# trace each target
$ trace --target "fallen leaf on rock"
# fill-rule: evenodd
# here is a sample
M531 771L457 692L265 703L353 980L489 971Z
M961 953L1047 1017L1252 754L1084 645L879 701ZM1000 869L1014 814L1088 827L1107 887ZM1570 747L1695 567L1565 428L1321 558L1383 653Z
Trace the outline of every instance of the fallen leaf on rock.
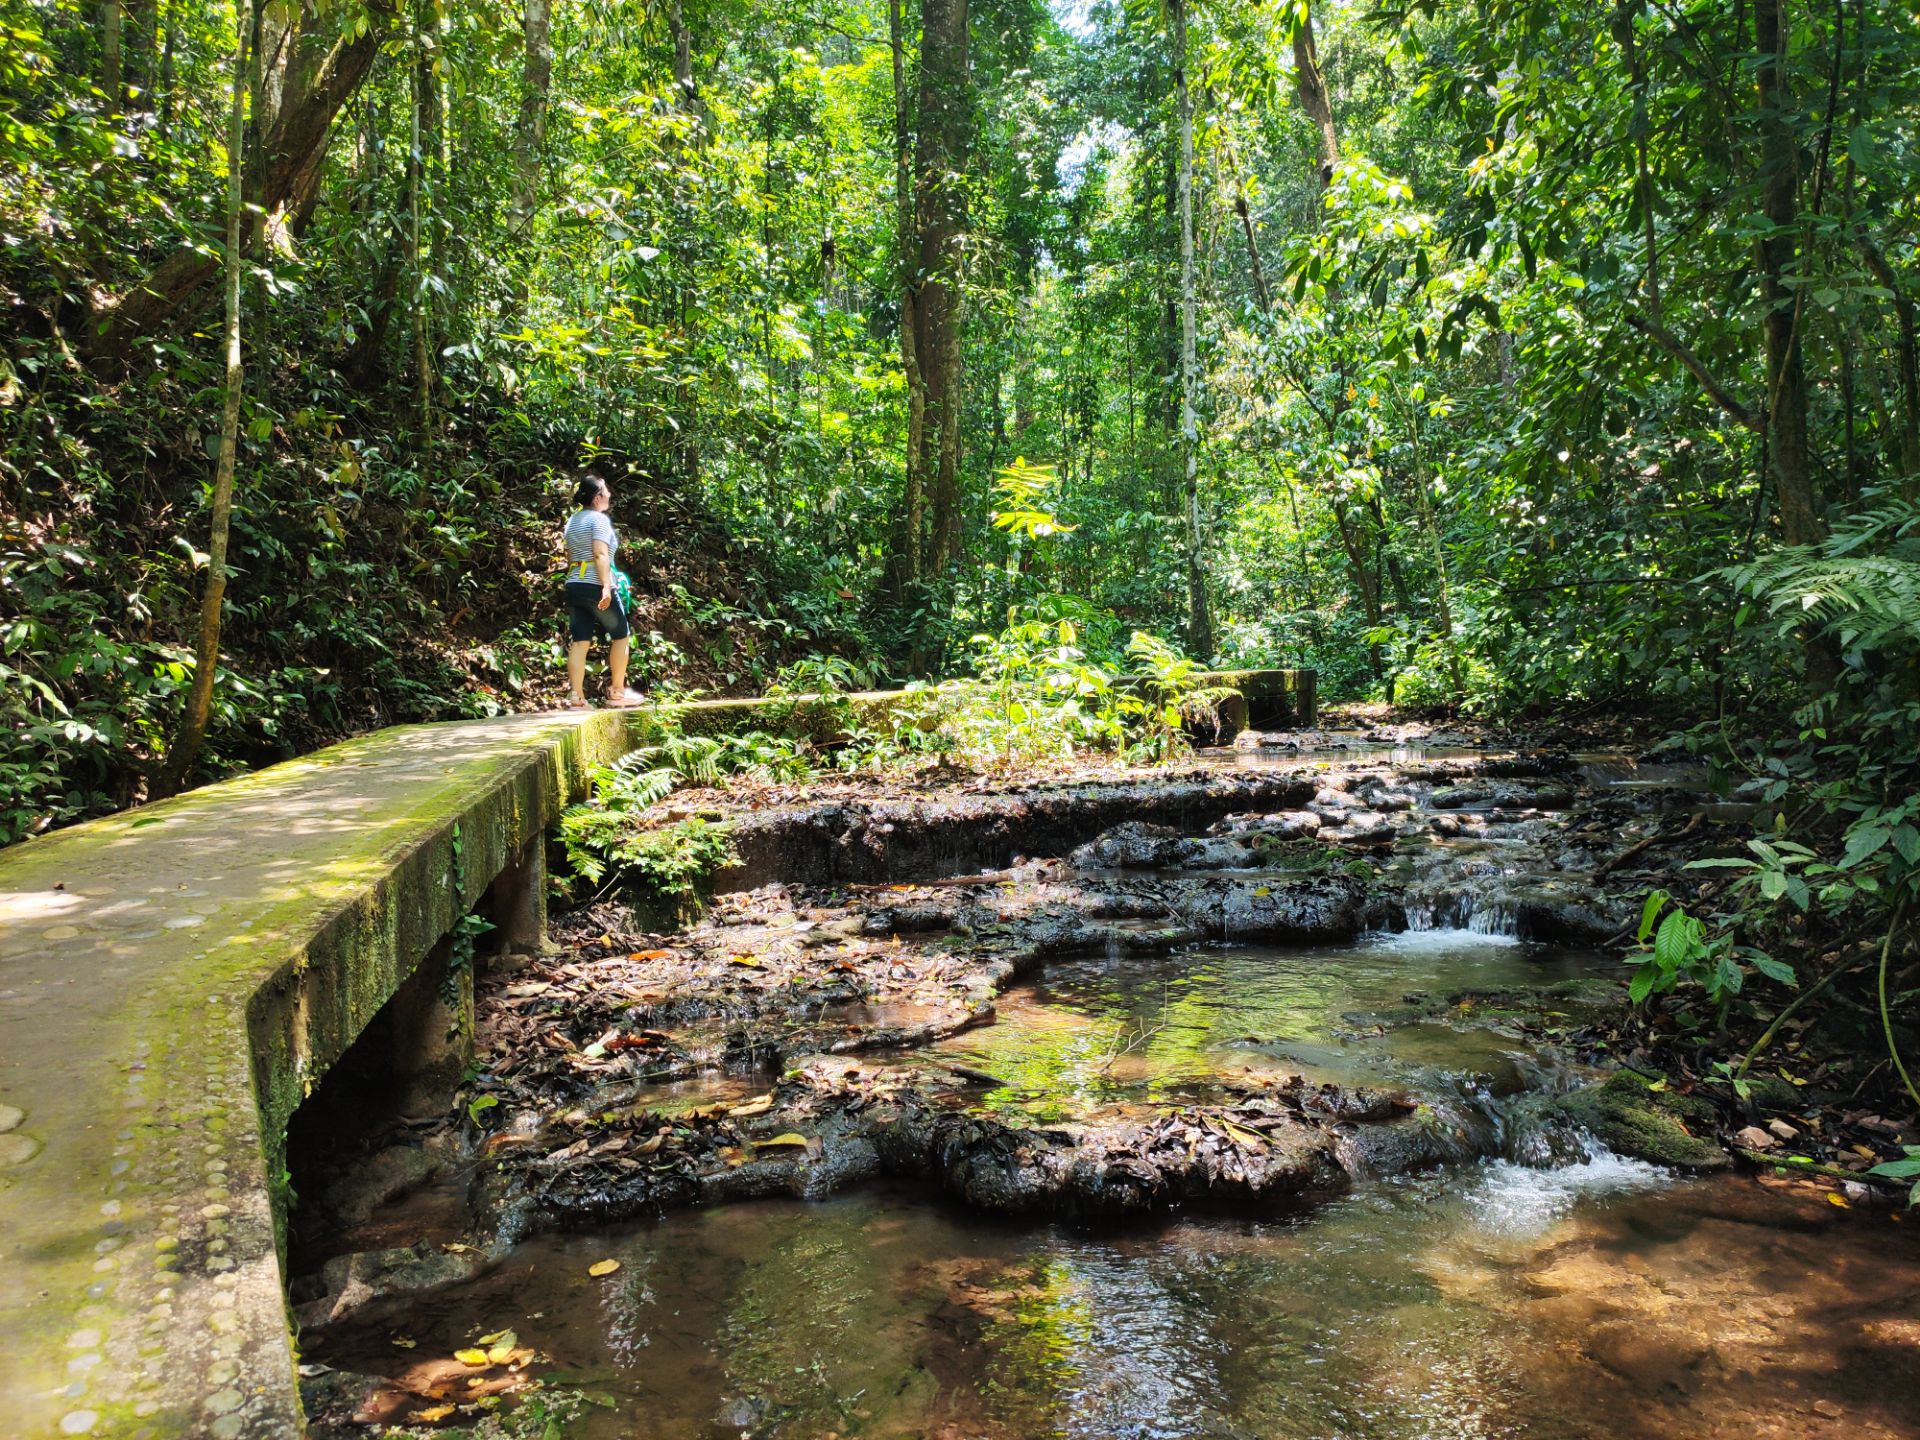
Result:
M502 1364L510 1360L518 1346L518 1338L513 1330L509 1329L487 1336L482 1336L479 1343L487 1347L487 1360L493 1364Z
M621 1262L616 1259L604 1259L589 1265L588 1274L593 1277L598 1278L613 1274L621 1268Z
M405 1349L412 1349L416 1347L418 1342L410 1338L400 1337L394 1337L391 1342L394 1346Z
M651 961L669 958L672 952L666 949L654 949L630 953L626 958L631 961Z
M409 1417L410 1422L431 1423L444 1419L454 1413L456 1407L451 1404L442 1404L415 1411Z
M737 965L749 968L758 968L761 962L758 957L748 954L737 954L730 957L731 963Z
M754 1141L755 1145L761 1148L786 1147L806 1148L809 1143L807 1137L796 1132L788 1132L768 1139Z
M1838 1208L1851 1208L1848 1200L1842 1195L1836 1192L1827 1192L1826 1197L1828 1203Z
M455 1352L454 1358L467 1366L476 1367L484 1367L489 1363L486 1351L476 1348L466 1348Z
M773 1107L773 1093L768 1093L729 1108L726 1113L731 1117L742 1118L764 1114Z
M1735 1137L1738 1142L1749 1149L1764 1150L1773 1148L1779 1143L1775 1136L1757 1126L1750 1125L1739 1131Z

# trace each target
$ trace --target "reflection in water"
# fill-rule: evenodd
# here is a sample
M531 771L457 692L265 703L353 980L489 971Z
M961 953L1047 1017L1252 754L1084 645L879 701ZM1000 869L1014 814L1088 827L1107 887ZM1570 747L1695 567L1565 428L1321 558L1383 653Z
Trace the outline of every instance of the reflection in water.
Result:
M1045 1122L1085 1113L1092 1106L1191 1099L1221 1080L1305 1075L1312 1081L1447 1088L1464 1076L1500 1095L1536 1081L1536 1059L1527 1045L1478 1022L1501 1015L1498 1002L1444 1006L1447 996L1470 987L1481 993L1621 973L1615 962L1462 930L1369 937L1352 946L1191 952L1166 958L1121 957L1050 965L1042 980L1002 996L996 1022L949 1038L928 1050L898 1057L909 1063L959 1064L1003 1081L978 1099L983 1107ZM1439 1018L1410 1024L1408 1017L1429 1012Z
M339 1368L395 1375L507 1326L540 1354L543 1373L603 1397L574 1440L714 1440L718 1437L1243 1440L1786 1440L1816 1431L1874 1438L1920 1434L1920 1228L1737 1179L1679 1182L1652 1167L1599 1151L1558 1170L1485 1162L1372 1184L1296 1222L1192 1221L1127 1232L994 1224L893 1191L675 1213L658 1223L530 1241L474 1283L381 1303L318 1336L309 1357ZM992 1103L1029 1113L1166 1099L1247 1068L1434 1087L1441 1079L1533 1064L1521 1043L1476 1025L1497 998L1407 1024L1462 986L1493 990L1607 973L1600 960L1455 934L1311 951L1240 951L1056 966L1004 1005L1000 1022L937 1046L932 1058L999 1075ZM610 1256L623 1268L594 1280L587 1267Z
M504 1324L615 1406L591 1414L587 1440L690 1440L724 1436L848 1437L1258 1437L1267 1440L1474 1440L1804 1436L1819 1414L1844 1414L1847 1436L1902 1436L1920 1396L1920 1242L1884 1215L1842 1215L1814 1197L1780 1196L1746 1180L1681 1181L1601 1154L1585 1165L1535 1172L1500 1162L1370 1187L1300 1223L1196 1222L1122 1235L992 1226L888 1193L695 1211L609 1234L533 1241L493 1275L330 1337L317 1358L349 1369L393 1364L397 1334L444 1353ZM611 1254L626 1264L609 1282L588 1280L587 1264Z

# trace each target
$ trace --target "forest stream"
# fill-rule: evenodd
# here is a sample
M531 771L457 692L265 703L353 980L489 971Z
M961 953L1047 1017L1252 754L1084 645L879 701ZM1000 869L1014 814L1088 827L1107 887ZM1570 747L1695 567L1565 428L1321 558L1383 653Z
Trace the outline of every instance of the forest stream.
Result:
M722 898L698 924L665 936L620 933L610 907L560 921L561 955L491 981L481 1006L494 1103L350 1161L339 1133L310 1128L294 1166L316 1201L296 1218L296 1299L317 1434L457 1422L532 1394L569 1397L565 1434L587 1437L1359 1437L1907 1435L1920 1398L1920 1234L1862 1187L1736 1172L1700 1136L1671 1155L1610 1149L1604 1042L1623 987L1606 866L1580 837L1602 826L1610 845L1726 802L1697 791L1698 775L1623 760L1354 745L1301 758L1275 747L1214 755L1199 772L1292 784L1186 828L1122 822L1060 857L882 883L802 876ZM946 868L984 855L953 832Z

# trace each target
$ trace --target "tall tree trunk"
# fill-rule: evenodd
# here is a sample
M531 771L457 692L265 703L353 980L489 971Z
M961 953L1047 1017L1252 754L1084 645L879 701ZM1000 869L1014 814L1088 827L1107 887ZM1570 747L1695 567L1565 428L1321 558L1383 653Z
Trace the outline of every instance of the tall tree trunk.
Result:
M100 87L104 97L106 115L110 118L119 116L123 110L125 95L124 47L124 0L104 0L101 6L100 33L101 64Z
M1760 112L1763 209L1772 229L1757 243L1764 314L1769 446L1784 539L1790 545L1814 544L1826 535L1814 491L1807 417L1807 393L1792 277L1798 216L1798 154L1789 107L1788 50L1791 38L1785 0L1757 0L1755 7L1757 60L1755 74Z
M153 95L157 79L160 48L158 20L158 0L135 0L132 12L132 63L130 67L131 83L139 88L141 96L140 110L152 111Z
M665 15L674 54L673 63L677 107L688 118L693 130L693 144L675 146L682 166L688 165L687 155L703 152L707 139L706 117L693 72L693 39L680 0L669 0ZM699 408L700 393L692 364L686 364L676 388L679 416L672 443L675 466L680 479L690 488L698 484L701 471ZM699 320L698 295L693 283L680 286L676 303L685 354L690 358L697 353ZM683 204L688 204L683 186L677 183L676 198Z
M311 85L298 95L288 94L265 133L266 166L252 200L272 215L315 188L333 120L362 83L383 45L392 10L383 4L367 8L368 29L344 35L324 48ZM110 358L124 355L132 340L178 311L219 268L219 261L202 246L181 246L99 315L93 353Z
M1186 583L1188 603L1187 644L1191 653L1202 661L1212 656L1214 640L1205 579L1198 472L1200 438L1197 407L1196 296L1193 211L1193 116L1187 69L1188 49L1186 0L1170 0L1179 155L1178 181L1180 277L1180 444L1182 459L1186 549Z
M204 741L219 656L231 512L244 381L242 357L242 276L243 155L248 93L248 57L250 30L246 14L235 9L236 38L228 134L228 192L225 245L225 372L222 421L210 515L210 534L194 674L183 715L158 788L161 794L175 794L185 783Z
M432 57L426 45L419 5L413 11L413 48L407 186L408 208L407 255L413 294L411 305L417 442L423 451L431 446L432 410L431 288L425 265L424 223L426 157L424 147L432 127L429 111L432 104Z
M1330 184L1339 161L1339 148L1329 92L1319 60L1311 12L1303 7L1292 41L1295 62L1297 94L1304 111L1315 126L1318 140L1316 173L1320 187L1324 191Z
M964 321L961 241L966 218L964 176L968 160L971 103L968 0L922 0L922 37L917 105L916 192L919 291L914 301L915 355L926 389L921 461L931 510L919 573L942 575L957 553L960 530L959 469L963 407L960 344Z
M1898 329L1898 338L1895 351L1902 396L1902 417L1900 431L1900 462L1912 486L1920 475L1920 339L1916 335L1916 305L1887 260L1862 227L1856 231L1856 242L1869 269L1879 284L1890 291Z
M537 202L545 141L553 59L551 39L551 0L525 0L523 23L524 51L520 105L514 140L515 178L515 214L522 242L528 239Z
M906 23L902 0L889 0L889 28L894 134L894 197L897 283L899 308L898 335L908 408L905 443L902 510L895 522L887 571L888 589L899 598L920 580L924 549L926 486L925 456L926 380L919 356L920 309L919 234L913 165L914 157L912 104L908 84Z

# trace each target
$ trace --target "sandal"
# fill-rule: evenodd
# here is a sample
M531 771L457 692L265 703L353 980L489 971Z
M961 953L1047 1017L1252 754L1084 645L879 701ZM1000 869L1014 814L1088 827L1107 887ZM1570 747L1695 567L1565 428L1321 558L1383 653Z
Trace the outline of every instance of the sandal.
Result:
M583 698L570 698L559 707L564 710L585 710L590 708L590 702Z
M612 708L631 708L647 703L646 696L628 687L618 693L610 692L607 698L607 705Z

